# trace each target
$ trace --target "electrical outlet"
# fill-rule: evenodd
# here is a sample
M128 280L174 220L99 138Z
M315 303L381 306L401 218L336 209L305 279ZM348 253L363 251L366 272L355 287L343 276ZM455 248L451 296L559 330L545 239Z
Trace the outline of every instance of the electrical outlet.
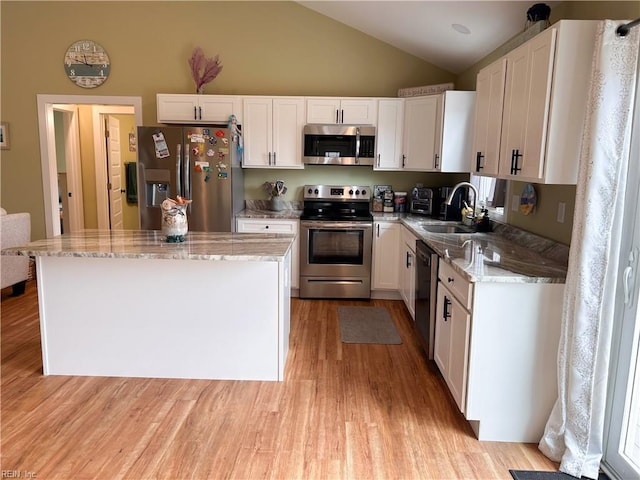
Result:
M519 195L513 195L512 197L512 201L511 210L515 212L519 211L520 197Z
M566 203L564 202L559 202L558 205L557 218L557 222L560 223L564 223L565 221L565 217Z

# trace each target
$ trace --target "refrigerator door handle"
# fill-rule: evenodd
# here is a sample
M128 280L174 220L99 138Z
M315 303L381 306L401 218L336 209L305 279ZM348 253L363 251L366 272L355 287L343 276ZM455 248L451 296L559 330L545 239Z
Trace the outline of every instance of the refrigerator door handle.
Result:
M181 144L177 144L176 149L176 195L182 196L182 192L181 185L182 187L181 172L182 167L181 156Z
M188 149L185 149L184 161L182 166L183 168L183 183L184 197L187 199L191 199L191 190L190 186L191 184L189 163L190 165L190 157Z

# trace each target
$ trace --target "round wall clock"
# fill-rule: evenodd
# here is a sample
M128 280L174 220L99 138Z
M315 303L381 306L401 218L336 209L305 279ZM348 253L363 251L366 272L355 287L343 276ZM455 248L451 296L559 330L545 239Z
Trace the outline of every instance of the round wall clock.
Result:
M72 81L77 85L84 88L94 88L99 86L105 82L110 72L110 61L106 52L102 46L91 40L82 40L74 42L67 50L64 59L64 67L68 77Z

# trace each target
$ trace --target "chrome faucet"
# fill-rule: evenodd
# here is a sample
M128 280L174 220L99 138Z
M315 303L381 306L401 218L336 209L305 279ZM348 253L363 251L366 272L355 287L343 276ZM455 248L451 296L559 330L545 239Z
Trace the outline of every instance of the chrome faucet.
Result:
M478 191L476 187L472 183L463 181L455 185L447 198L445 203L450 206L453 200L454 195L458 188L462 187L467 186L474 192L473 205L472 215L472 219L476 219L476 204L478 197Z

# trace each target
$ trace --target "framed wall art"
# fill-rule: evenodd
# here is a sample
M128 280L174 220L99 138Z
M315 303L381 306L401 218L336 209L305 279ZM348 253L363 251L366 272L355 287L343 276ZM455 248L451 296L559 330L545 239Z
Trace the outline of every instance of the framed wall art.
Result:
M3 149L9 149L9 127L8 123L4 122L0 122L0 148Z

